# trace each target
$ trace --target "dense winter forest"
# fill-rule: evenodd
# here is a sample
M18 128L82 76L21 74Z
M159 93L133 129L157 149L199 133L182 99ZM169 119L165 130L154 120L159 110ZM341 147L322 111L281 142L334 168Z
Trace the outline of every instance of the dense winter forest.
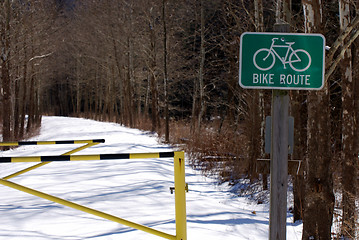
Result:
M202 169L207 174L216 174L221 181L235 182L247 178L251 184L245 192L267 190L268 171L260 159L269 159L263 147L265 117L270 115L271 90L244 90L238 85L239 47L240 35L244 32L271 32L275 23L286 22L294 33L320 33L325 36L327 45L326 60L325 87L319 91L290 91L290 112L295 120L295 145L290 160L300 160L300 169L297 161L290 161L289 165L294 193L294 219L303 221L303 239L359 239L358 208L358 164L359 143L357 139L359 128L359 61L359 30L358 1L352 0L268 0L140 0L0 0L0 50L1 107L0 116L4 141L24 139L35 132L40 125L42 115L78 116L105 121L113 121L132 127L155 131L166 141L184 148L191 156L193 165Z

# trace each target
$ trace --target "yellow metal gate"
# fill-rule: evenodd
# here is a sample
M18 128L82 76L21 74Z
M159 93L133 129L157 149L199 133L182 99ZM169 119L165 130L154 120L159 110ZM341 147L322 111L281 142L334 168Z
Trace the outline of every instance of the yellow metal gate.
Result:
M70 155L76 152L80 151L84 149L104 142L103 138L94 140L57 141L7 142L0 143L0 146L42 145L53 144L86 144L71 151L67 152L60 156L37 156L15 157L0 157L0 163L11 162L39 162L38 164L15 173L0 179L0 184L43 198L72 208L112 221L152 234L159 236L166 239L175 240L187 240L186 204L186 197L185 195L188 188L185 182L185 165L184 152L179 151L173 152L141 153L104 154L92 155ZM142 225L87 207L53 196L9 181L9 179L47 164L54 161L72 161L95 160L108 160L131 159L145 159L148 158L174 158L175 208L176 235L173 235L159 231L149 227Z

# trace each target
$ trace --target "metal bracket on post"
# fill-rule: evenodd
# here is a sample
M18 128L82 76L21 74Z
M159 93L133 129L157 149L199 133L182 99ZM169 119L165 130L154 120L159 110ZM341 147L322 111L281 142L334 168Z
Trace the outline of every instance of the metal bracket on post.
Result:
M169 188L171 193L172 194L173 194L175 190L175 187L171 187ZM188 192L189 190L188 183L186 183L185 186L185 191Z

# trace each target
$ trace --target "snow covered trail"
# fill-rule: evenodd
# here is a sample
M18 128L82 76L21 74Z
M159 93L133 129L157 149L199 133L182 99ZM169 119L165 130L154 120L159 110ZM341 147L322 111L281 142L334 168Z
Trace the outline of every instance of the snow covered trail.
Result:
M11 179L13 182L129 220L145 225L170 234L175 234L174 197L168 189L173 186L173 158L158 159L102 161L55 162ZM132 240L153 240L162 238L112 222L0 185L0 239L33 240L82 240L86 239L107 240L117 239ZM186 171L186 181L189 185L187 196L187 213L188 239L225 240L251 239L259 240L268 238L268 206L252 204L245 199L233 196L226 186L219 186L211 179L203 176L187 166ZM82 151L76 154L127 153L173 151L170 146L158 143L156 136L147 132L126 128L114 123L104 123L86 119L57 117L43 117L42 127L39 136L32 138L32 141L103 139L107 141ZM60 155L81 145L47 145L45 146L23 146L0 154L3 156L27 156ZM0 173L3 177L35 163L1 163ZM287 224L287 239L301 239L301 225ZM292 221L288 215L288 222Z

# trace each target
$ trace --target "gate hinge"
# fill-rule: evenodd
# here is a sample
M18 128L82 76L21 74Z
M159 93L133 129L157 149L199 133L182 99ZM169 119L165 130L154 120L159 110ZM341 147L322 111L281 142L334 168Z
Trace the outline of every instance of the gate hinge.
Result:
M186 183L185 186L185 191L188 192L189 190L188 183ZM170 187L170 191L172 195L175 190L175 187Z

